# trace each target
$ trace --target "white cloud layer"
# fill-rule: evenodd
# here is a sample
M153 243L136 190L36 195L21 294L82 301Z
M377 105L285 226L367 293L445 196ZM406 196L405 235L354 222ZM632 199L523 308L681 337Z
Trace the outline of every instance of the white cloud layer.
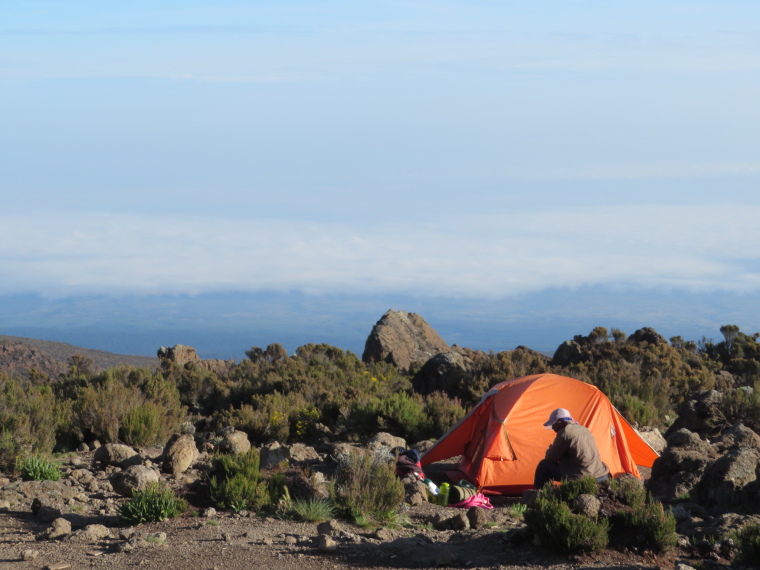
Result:
M111 214L51 214L0 215L0 294L35 292L50 296L95 294L195 293L221 291L299 290L316 293L406 293L468 297L498 297L556 287L575 287L594 284L746 292L760 290L760 255L754 246L760 239L760 206L742 207L723 205L668 206L630 205L537 212L510 212L476 216L438 218L433 221L360 225L272 220L142 216Z

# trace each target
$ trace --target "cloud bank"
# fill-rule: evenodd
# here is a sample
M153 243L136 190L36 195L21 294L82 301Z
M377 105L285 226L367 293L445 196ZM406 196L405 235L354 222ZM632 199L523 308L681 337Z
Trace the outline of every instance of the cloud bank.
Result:
M754 245L760 238L760 206L740 207L724 205L666 206L628 205L533 212L496 212L488 215L446 216L417 223L362 224L305 222L292 220L167 217L88 213L0 215L0 294L31 292L53 297L86 294L193 294L222 291L296 290L311 293L397 293L468 298L495 298L553 288L595 285L647 287L707 291L751 292L760 288L760 255Z

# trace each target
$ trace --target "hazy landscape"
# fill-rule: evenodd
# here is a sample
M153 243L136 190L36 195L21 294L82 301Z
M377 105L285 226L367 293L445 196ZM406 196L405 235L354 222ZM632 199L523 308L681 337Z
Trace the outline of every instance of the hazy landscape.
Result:
M388 310L372 328L361 356L324 343L306 343L290 354L280 344L249 348L243 361L202 359L191 346L162 347L156 358L122 356L54 342L7 336L0 337L0 510L6 538L0 559L24 569L61 559L82 565L94 556L110 567L127 567L137 559L168 567L205 568L235 551L238 568L255 559L271 559L273 567L290 568L325 564L380 568L455 567L549 567L662 568L680 564L719 568L753 561L755 527L760 529L760 475L760 351L757 333L746 334L736 325L721 326L719 341L665 338L648 326L630 333L598 326L562 342L550 357L522 345L513 351L485 352L448 344L419 314ZM549 491L520 497L492 497L496 509L461 512L436 503L417 479L401 479L394 473L392 448L411 446L423 452L472 408L493 384L528 374L553 373L581 379L599 387L660 455L641 477L573 491L598 494L597 514L589 515L569 499L574 515L559 515ZM156 519L136 518L153 481L178 505ZM425 471L441 485L456 462L428 465ZM30 470L44 462L62 483L37 480ZM557 531L551 517L566 517L578 529ZM361 457L375 458L363 484L353 479L370 466Z
M288 568L310 565L359 567L500 566L506 557L519 566L672 568L678 561L700 568L745 564L760 541L760 343L760 160L756 147L760 125L760 3L735 0L469 2L293 1L189 3L179 0L121 3L28 1L0 6L0 85L5 109L0 152L0 511L9 539L0 542L0 565L39 569L64 552L77 565L235 568L263 560ZM585 490L599 492L600 512L583 514L573 498L547 495L503 501L488 520L478 511L458 517L389 471L393 447L425 448L471 410L490 387L500 381L546 372L595 384L662 454L644 480ZM164 539L139 524L133 535L120 526L138 490L121 485L136 471L157 482L179 514L169 522L171 549L150 548ZM311 501L350 526L320 532L293 509ZM373 461L371 484L340 472ZM554 536L583 536L582 545L557 545ZM541 521L571 525L552 535ZM173 464L175 450L188 464Z

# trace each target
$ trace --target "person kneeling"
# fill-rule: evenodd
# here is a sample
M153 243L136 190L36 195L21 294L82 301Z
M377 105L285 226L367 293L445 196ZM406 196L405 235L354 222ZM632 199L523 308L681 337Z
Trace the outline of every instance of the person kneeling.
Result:
M538 463L534 478L534 485L538 490L550 481L575 480L590 476L600 482L610 478L609 468L601 460L597 446L593 435L589 429L575 422L567 409L559 408L552 411L549 420L542 425L554 430L556 434L554 441L546 451L545 458Z

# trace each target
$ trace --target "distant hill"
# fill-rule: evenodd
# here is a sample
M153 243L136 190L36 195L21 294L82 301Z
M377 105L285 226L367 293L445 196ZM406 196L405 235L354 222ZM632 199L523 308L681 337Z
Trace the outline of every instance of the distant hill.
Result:
M123 364L135 367L153 369L157 368L159 361L157 357L122 355L99 350L95 350L78 347L65 343L18 337L0 335L0 372L26 375L32 367L53 378L66 369L68 359L76 354L92 359L99 370Z

